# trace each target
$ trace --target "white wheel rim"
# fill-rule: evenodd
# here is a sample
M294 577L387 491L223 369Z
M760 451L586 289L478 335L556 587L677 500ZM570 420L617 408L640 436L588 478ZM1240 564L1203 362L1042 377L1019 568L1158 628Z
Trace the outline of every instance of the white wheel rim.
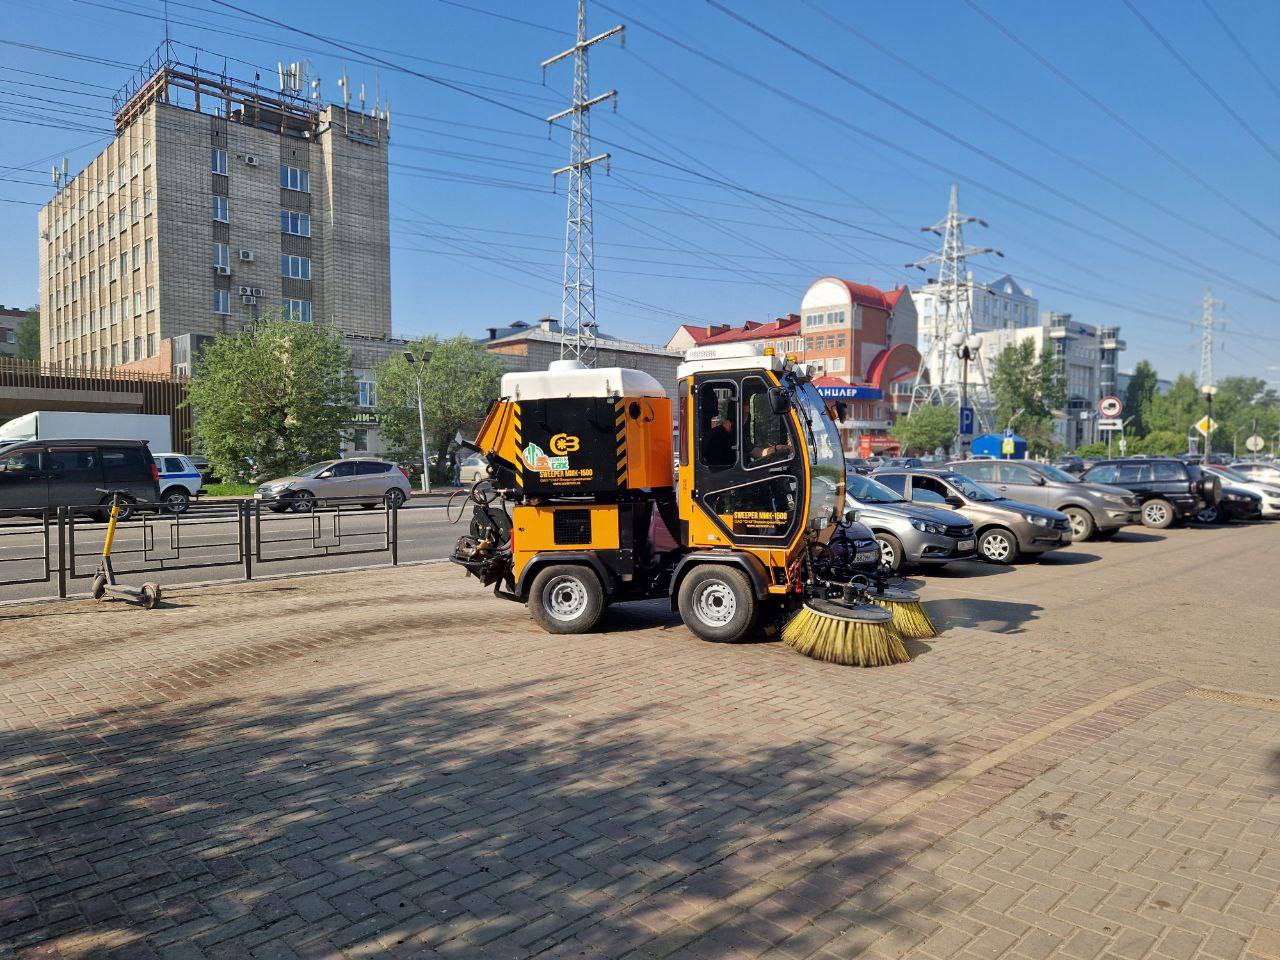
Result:
M883 562L891 567L896 566L896 552L892 546L888 541L877 538L881 552L881 558Z
M1086 521L1084 516L1074 512L1069 515L1073 537L1081 538L1085 535L1087 527Z
M554 579L546 588L544 601L547 612L554 618L561 621L572 621L581 615L586 608L588 601L587 591L581 580L573 576L563 575Z
M1164 521L1167 515L1164 507L1160 504L1148 504L1144 509L1145 516L1152 523L1160 523Z
M714 626L722 626L730 622L736 613L736 597L730 586L723 581L710 581L704 585L698 593L694 605L695 613L704 623Z
M989 534L984 541L984 553L990 560L1006 560L1010 553L1010 544L1007 538L1002 534Z

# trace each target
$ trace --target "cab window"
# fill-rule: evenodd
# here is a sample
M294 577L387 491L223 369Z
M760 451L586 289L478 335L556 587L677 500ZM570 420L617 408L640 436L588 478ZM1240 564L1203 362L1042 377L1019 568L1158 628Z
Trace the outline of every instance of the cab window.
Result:
M890 488L900 495L905 497L906 487L906 476L902 474L875 474L873 479Z
M386 473L390 470L392 464L374 461L360 461L357 465L357 475L370 475Z
M1024 465L1007 463L1002 463L998 465L1001 481L1005 483L1031 485L1035 483L1035 473ZM980 480L983 478L975 477L973 478Z
M1152 477L1150 464L1132 464L1126 463L1119 466L1116 482L1122 486L1129 484L1137 484L1150 481Z
M792 449L789 443L785 417L772 412L767 382L761 377L748 377L743 381L742 402L743 421L741 426L743 465L747 468L782 462L792 458Z
M104 472L104 482L135 482L152 479L141 447L131 446L129 447L103 447L100 451Z
M946 497L953 494L944 482L936 478L918 475L913 477L911 500L914 502L939 505L946 505Z
M703 384L699 390L698 405L698 436L702 438L700 460L706 466L721 468L733 466L737 463L739 417L737 384L731 382L714 381Z
M334 465L331 469L331 475L336 478L339 477L349 477L355 475L356 469L356 463L351 461L343 461Z
M40 451L29 449L0 456L0 480L27 477L40 471Z
M1112 464L1106 464L1097 466L1086 472L1083 478L1089 482L1106 484L1117 483L1118 469L1116 465Z
M1183 467L1179 464L1167 461L1157 461L1151 465L1154 481L1181 481L1186 479Z
M958 472L978 482L996 482L995 472L996 464L991 461L975 461L957 464L953 468Z
M87 482L99 482L101 466L97 448L52 448L47 455L48 466L55 479L62 481L80 480Z

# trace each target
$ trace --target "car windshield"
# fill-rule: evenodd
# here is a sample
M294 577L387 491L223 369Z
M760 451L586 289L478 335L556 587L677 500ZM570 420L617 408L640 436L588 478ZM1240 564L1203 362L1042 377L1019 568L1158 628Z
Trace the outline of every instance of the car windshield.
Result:
M1239 482L1249 482L1248 478L1241 474L1225 466L1213 466L1212 470L1221 476Z
M846 485L847 493L856 500L868 503L892 503L905 502L905 499L892 489L870 478L850 472L846 479Z
M1044 476L1055 481L1065 483L1077 483L1081 482L1079 478L1059 468L1049 464L1041 464L1038 469Z
M325 461L306 467L305 469L298 471L296 475L300 477L314 477L333 465L334 461Z
M838 429L826 412L824 403L811 383L791 381L793 385L792 399L807 430L810 448L810 517L815 527L820 528L835 516L839 486L846 476L844 458Z
M946 475L946 481L959 490L966 499L978 502L986 502L1002 499L984 486L959 473L951 473Z

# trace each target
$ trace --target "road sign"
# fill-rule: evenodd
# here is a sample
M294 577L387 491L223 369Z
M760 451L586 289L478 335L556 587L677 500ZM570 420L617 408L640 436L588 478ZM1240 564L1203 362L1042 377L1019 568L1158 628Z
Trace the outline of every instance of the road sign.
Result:
M1265 447L1265 439L1261 436L1255 434L1247 438L1245 442L1246 448L1251 452L1256 453L1262 451Z
M1099 419L1097 422L1097 427L1099 431L1118 431L1123 429L1123 422L1119 419Z
M1206 415L1199 420L1195 425L1195 429L1202 435L1206 437L1216 429L1218 425L1213 419Z
M1002 446L1001 448L1002 456L1011 457L1015 454L1016 450L1014 438L1010 435L1006 435L1002 440Z
M1126 437L1122 435L1119 439L1118 444L1120 454L1123 456L1127 454L1127 447L1128 445Z
M1118 418L1122 414L1124 407L1122 400L1118 397L1111 395L1103 397L1099 401L1097 407L1100 416L1107 418Z
M1012 439L1015 435L1013 429L1010 427L1006 427L1003 433L1003 437L1006 439Z
M961 406L959 412L959 432L961 436L972 436L974 432L974 408L970 406Z

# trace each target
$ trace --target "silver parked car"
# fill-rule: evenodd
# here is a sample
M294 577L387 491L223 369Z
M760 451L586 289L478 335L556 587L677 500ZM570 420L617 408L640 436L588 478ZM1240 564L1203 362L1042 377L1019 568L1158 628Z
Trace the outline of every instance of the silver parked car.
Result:
M925 564L938 564L973 558L977 552L974 526L950 509L940 509L911 503L891 489L871 478L850 472L846 480L846 515L870 528L880 545L882 561L895 573L906 567Z
M1009 564L1026 555L1034 555L1069 545L1071 541L1070 522L1066 515L1057 511L1004 498L962 474L945 470L894 470L876 474L875 478L915 503L943 507L950 506L973 524L977 533L978 556L993 563Z
M1055 466L1031 460L970 460L949 463L946 468L963 474L1009 499L1053 509L1066 514L1071 522L1072 540L1108 539L1125 526L1141 523L1139 500L1129 491L1120 487L1087 482Z
M329 501L359 502L368 508L384 502L389 507L400 507L411 494L411 483L406 473L394 463L372 458L326 460L310 466L293 475L266 482L257 488L255 498L271 501L268 508L276 512L291 510L308 513L318 502Z

